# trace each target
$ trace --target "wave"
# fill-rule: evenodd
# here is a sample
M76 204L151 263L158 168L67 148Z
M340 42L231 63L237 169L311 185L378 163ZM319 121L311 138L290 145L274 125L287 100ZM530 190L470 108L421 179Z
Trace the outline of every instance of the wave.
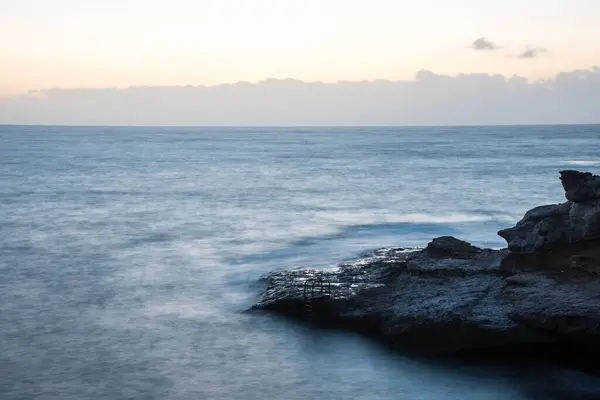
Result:
M392 222L399 223L427 223L436 224L459 223L477 222L496 221L503 219L512 220L512 217L504 215L478 215L463 213L454 213L442 215L435 215L429 214L415 213L413 214L408 214L398 218L393 218Z
M324 212L322 216L326 219L344 226L359 226L389 224L453 224L477 222L513 222L519 219L518 216L501 213L490 212L472 213L457 212L442 214L416 213L410 213L398 215L391 215L388 213L378 213L360 212L356 213L334 212Z
M501 213L474 214L466 213L430 214L414 213L394 216L386 213L357 213L328 212L319 214L320 224L299 225L291 233L288 228L286 237L279 236L279 240L273 242L253 243L241 254L225 256L226 262L236 265L259 262L263 265L274 262L280 262L286 259L306 258L311 260L308 264L315 263L333 248L336 253L345 247L354 250L358 247L371 250L392 245L415 247L423 246L434 237L446 235L458 236L481 231L478 225L491 223L495 225L504 221L513 223L519 218ZM495 234L495 229L490 229L490 235ZM306 247L314 248L307 252ZM484 240L492 240L486 236ZM276 233L283 234L283 230Z
M429 235L439 231L450 234L469 226L499 224L509 226L521 219L523 213L515 214L492 210L488 211L482 210L466 212L452 212L435 214L431 213L395 213L382 210L366 211L338 211L331 210L314 212L311 216L299 215L287 220L271 219L265 217L265 223L258 226L237 226L242 229L237 231L235 237L228 237L227 246L233 246L243 252L253 252L262 250L267 251L279 248L284 243L296 245L303 245L312 244L318 241L334 239L358 235L363 236L385 234L385 235L401 233L419 235L420 233Z
M590 166L600 165L600 160L569 160L565 162L565 163L569 165Z

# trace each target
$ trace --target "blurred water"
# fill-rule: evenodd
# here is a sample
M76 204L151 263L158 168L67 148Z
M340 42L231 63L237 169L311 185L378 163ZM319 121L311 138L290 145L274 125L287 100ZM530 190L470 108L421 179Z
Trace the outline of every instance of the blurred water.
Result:
M387 246L422 246L435 236L451 234L483 246L504 246L496 231L517 221L526 210L540 204L563 202L564 196L557 174L562 169L600 170L600 126L423 128L147 128L3 127L0 133L0 399L503 399L600 397L600 379L551 365L480 366L409 358L390 352L355 334L316 331L280 318L242 314L261 291L255 280L274 268L304 265L330 266L370 249Z

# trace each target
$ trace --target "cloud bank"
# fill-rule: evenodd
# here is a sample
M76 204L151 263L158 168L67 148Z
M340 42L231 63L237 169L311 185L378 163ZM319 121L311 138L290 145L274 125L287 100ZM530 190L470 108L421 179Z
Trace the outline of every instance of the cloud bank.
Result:
M441 75L425 70L418 72L414 80L400 81L372 81L327 83L269 79L255 84L243 82L213 86L134 87L123 89L54 89L41 91L0 101L0 124L113 125L202 125L215 126L252 125L256 126L291 125L440 125L600 123L600 68L594 68L561 73L549 80L530 82L526 78L484 74Z

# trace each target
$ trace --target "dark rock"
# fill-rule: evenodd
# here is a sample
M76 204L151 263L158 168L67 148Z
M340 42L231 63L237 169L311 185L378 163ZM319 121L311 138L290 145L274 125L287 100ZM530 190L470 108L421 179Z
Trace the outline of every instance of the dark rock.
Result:
M454 353L463 350L482 349L527 344L545 344L569 341L596 347L600 343L600 280L590 275L568 275L568 254L556 254L546 266L533 265L526 259L518 260L513 268L507 269L504 264L510 255L507 250L480 249L454 238L444 237L435 239L422 251L383 250L354 262L343 264L333 271L299 269L275 272L267 276L268 285L261 299L253 308L273 311L295 317L302 317L307 303L311 303L314 321L321 325L331 325L375 335L405 350L428 354ZM304 297L305 282L320 279L331 285L331 296ZM457 249L468 250L469 256L442 254ZM590 249L600 253L600 243L595 243Z
M595 239L600 236L600 199L579 203L573 203L570 208L569 215L569 225L572 230L571 237L574 239L571 241Z
M561 177L560 177L565 193L566 198L570 201L577 203L582 203L591 200L600 199L600 176L594 175L588 172L582 172L571 170L563 170L565 171L560 171Z
M498 235L505 239L508 244L508 248L511 252L520 253L534 252L559 246L574 241L574 233L570 225L569 215L571 207L571 203L567 202L561 204L540 206L528 211L523 218L513 227L499 231Z
M470 258L481 252L482 250L464 241L448 236L436 238L430 242L425 250L430 253L428 254L444 256L453 256L458 258L463 257Z
M575 171L561 171L561 181L566 193L566 197L569 201L560 204L540 206L528 211L523 218L513 227L499 231L498 234L506 240L510 251L516 253L542 252L581 241L594 239L600 237L600 177L592 174Z

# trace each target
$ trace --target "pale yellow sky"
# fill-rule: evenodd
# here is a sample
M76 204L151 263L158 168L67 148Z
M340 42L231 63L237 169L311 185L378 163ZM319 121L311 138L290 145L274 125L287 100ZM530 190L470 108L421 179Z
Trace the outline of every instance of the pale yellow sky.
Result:
M468 0L210 0L0 0L0 94L21 93L31 89L85 87L124 87L132 85L209 85L223 82L256 81L270 77L325 81L375 79L412 79L416 71L423 69L449 74L483 72L538 78L552 76L558 72L600 65L600 0L506 0L502 1ZM485 37L502 48L492 51L476 51L468 47L477 37ZM548 49L535 58L521 59L517 57L529 45Z

